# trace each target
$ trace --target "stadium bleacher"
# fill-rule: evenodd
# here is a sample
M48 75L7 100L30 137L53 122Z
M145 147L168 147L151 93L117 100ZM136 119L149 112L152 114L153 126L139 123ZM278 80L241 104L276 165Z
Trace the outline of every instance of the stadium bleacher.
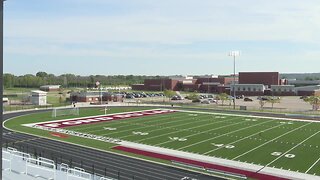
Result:
M45 158L40 157L36 158L33 157L29 154L17 151L16 149L10 147L6 148L2 148L2 166L3 180L14 180L18 179L31 180L37 179L60 180L64 179L69 180L114 180L113 178L105 177L94 174L91 174L85 171L84 169L76 167L72 168L65 164L57 164L52 160Z

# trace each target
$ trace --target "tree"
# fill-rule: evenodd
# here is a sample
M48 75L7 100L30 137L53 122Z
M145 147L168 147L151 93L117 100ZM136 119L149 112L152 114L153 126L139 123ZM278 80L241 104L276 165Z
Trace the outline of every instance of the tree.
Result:
M221 103L223 107L225 101L228 100L229 100L229 95L225 93L222 93L217 95L217 100L221 100Z
M273 110L273 108L275 103L280 103L280 98L276 97L268 97L267 100L268 103L271 103L272 107Z
M306 103L307 101L311 106L312 104L312 110L319 110L320 104L320 96L309 96L303 99Z
M189 94L188 95L188 99L193 101L199 99L198 95L195 93L191 93Z
M262 110L264 106L267 102L266 100L262 100L262 98L260 98L259 101L260 109Z
M16 80L16 77L12 74L7 74L7 73L3 75L4 88L9 88L14 87L14 86L16 82L15 78Z
M164 92L163 92L165 96L169 98L170 99L177 94L175 93L177 92L170 90L164 90Z
M45 72L40 72L42 71L38 72L37 71L36 76L39 77L43 78L46 77L48 74Z

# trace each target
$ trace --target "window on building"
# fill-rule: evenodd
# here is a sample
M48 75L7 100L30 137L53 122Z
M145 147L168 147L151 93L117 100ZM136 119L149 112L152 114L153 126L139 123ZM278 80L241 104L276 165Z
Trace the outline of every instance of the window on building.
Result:
M243 87L243 91L246 91L246 89L247 88Z
M249 86L248 91L251 91L251 88Z

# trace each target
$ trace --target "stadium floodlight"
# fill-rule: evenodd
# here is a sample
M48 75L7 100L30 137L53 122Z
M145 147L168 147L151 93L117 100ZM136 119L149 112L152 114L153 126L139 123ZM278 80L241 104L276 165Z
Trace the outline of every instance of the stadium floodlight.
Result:
M241 52L237 50L233 50L235 51L230 51L228 55L228 56L232 56L234 61L234 65L233 70L234 70L233 77L234 77L233 82L233 99L232 97L233 101L233 109L235 109L236 93L235 83L236 77L235 79L236 73L235 75L236 67L236 62L235 64L236 60L235 62L237 56L240 56ZM230 96L231 94L232 92L230 87L230 89Z
M100 106L102 103L102 96L101 85L99 81L96 81L96 87L99 87L99 91L100 101Z

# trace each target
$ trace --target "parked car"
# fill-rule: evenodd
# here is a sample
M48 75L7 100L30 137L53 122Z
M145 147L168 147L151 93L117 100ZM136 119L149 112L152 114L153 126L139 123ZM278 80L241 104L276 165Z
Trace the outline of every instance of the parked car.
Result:
M245 100L243 101L248 101L252 102L253 100L247 97L243 99Z
M170 99L173 100L181 100L183 99L179 96L174 96Z
M301 96L300 99L304 99L308 97L307 96Z
M199 103L205 104L209 104L212 103L208 100L203 100Z
M125 98L129 99L133 99L136 98L132 95L129 95L129 94L125 96Z

